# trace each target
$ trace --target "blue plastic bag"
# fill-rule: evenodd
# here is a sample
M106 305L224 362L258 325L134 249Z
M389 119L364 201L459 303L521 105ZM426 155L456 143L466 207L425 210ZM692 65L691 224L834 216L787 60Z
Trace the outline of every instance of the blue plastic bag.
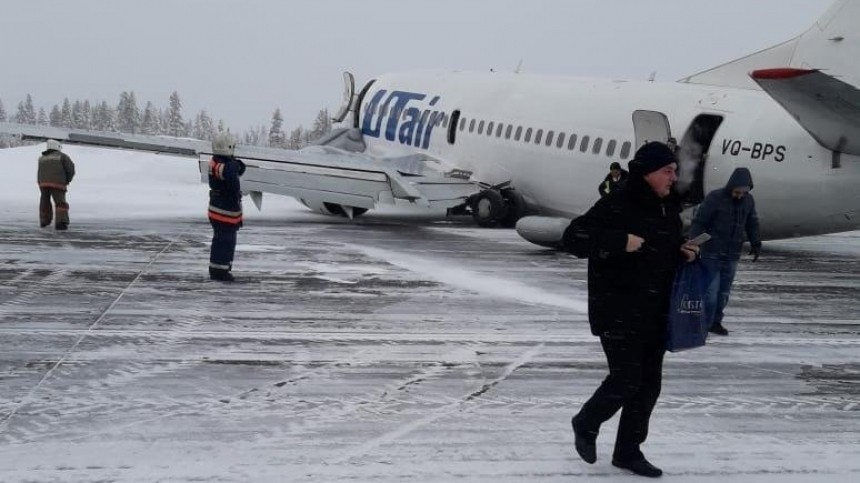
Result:
M675 352L703 346L706 341L710 324L709 315L706 309L706 292L711 279L705 266L698 262L684 263L678 270L674 281L668 316L666 350Z

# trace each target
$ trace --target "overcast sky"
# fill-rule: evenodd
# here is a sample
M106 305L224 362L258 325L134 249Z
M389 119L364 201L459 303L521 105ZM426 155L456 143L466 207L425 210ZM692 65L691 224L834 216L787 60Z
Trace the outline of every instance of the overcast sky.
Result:
M320 107L337 108L341 97L341 71L352 70L360 84L383 72L432 68L468 70L513 70L522 59L525 73L642 79L657 71L657 80L670 81L781 42L807 30L832 0L517 0L33 0L3 0L0 10L0 43L2 50L0 97L10 115L27 92L33 95L36 107L61 103L64 97L117 102L121 91L134 90L141 107L149 100L164 108L172 90L180 91L186 119L204 107L237 131L268 122L275 107L283 109L286 128L310 123Z

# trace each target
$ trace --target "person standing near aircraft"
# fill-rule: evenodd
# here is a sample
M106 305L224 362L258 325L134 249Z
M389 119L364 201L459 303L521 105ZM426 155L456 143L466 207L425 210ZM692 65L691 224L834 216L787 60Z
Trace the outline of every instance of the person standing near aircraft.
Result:
M741 254L745 234L750 243L750 253L753 257L753 263L758 260L762 245L759 233L759 223L753 196L749 193L753 186L752 176L748 168L735 168L725 187L710 192L698 208L690 229L690 238L706 232L711 235L710 241L704 244L701 251L701 258L712 278L708 288L706 299L706 308L710 314L712 322L710 332L720 335L728 335L728 331L722 324L725 308L728 302L739 259Z
M663 143L651 142L642 146L629 164L630 176L626 184L597 202L587 213L573 221L564 236L567 250L580 256L588 253L589 320L592 334L598 335L608 362L609 374L597 390L572 419L576 451L587 464L596 462L596 440L600 427L620 409L621 415L612 461L613 465L647 477L659 477L663 472L647 460L639 448L647 437L650 416L661 390L666 324L672 285L676 270L682 260L694 261L699 248L684 244L682 236L681 203L671 189L678 178L674 153Z
M610 166L610 171L598 188L601 198L606 196L620 187L627 179L629 174L627 171L622 169L620 163L616 162L612 162Z
M213 156L209 164L208 180L210 189L208 215L213 231L213 237L211 246L209 272L211 280L233 282L234 278L231 272L238 231L242 225L242 211L240 179L245 170L245 164L234 156L235 142L229 133L221 133L215 137L212 143Z
M44 228L51 224L54 214L52 199L56 207L56 230L67 230L69 223L69 207L66 197L68 187L75 175L75 166L71 158L63 152L61 142L49 138L46 143L46 149L39 158L38 165L37 179L41 194L40 205L40 226Z

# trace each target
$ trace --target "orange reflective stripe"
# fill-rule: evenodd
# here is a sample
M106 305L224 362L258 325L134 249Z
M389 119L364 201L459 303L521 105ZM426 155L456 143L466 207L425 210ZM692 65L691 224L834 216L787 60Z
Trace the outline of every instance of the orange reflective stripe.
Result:
M242 222L242 216L234 217L227 216L216 213L209 211L208 214L209 219L225 223L232 224L238 224Z
M223 174L224 168L224 164L216 162L213 157L209 163L209 174L217 178L217 179L224 180Z

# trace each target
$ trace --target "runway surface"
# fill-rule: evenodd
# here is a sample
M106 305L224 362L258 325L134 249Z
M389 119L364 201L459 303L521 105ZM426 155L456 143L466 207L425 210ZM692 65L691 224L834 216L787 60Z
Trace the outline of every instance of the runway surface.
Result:
M0 227L0 481L7 482L263 482L508 482L631 481L633 477L609 464L617 418L606 425L598 442L599 462L589 466L575 457L569 419L605 376L605 362L597 340L589 334L585 313L585 261L530 245L510 230L481 230L464 221L439 221L376 215L351 223L309 215L255 221L240 232L235 272L239 282L231 286L207 280L209 226L199 219L178 217L154 221L106 219L74 223L71 232L59 233L17 220ZM732 335L711 341L706 348L667 356L663 394L655 411L645 453L666 471L665 482L860 482L860 233L767 243L760 263L742 262L725 323Z

